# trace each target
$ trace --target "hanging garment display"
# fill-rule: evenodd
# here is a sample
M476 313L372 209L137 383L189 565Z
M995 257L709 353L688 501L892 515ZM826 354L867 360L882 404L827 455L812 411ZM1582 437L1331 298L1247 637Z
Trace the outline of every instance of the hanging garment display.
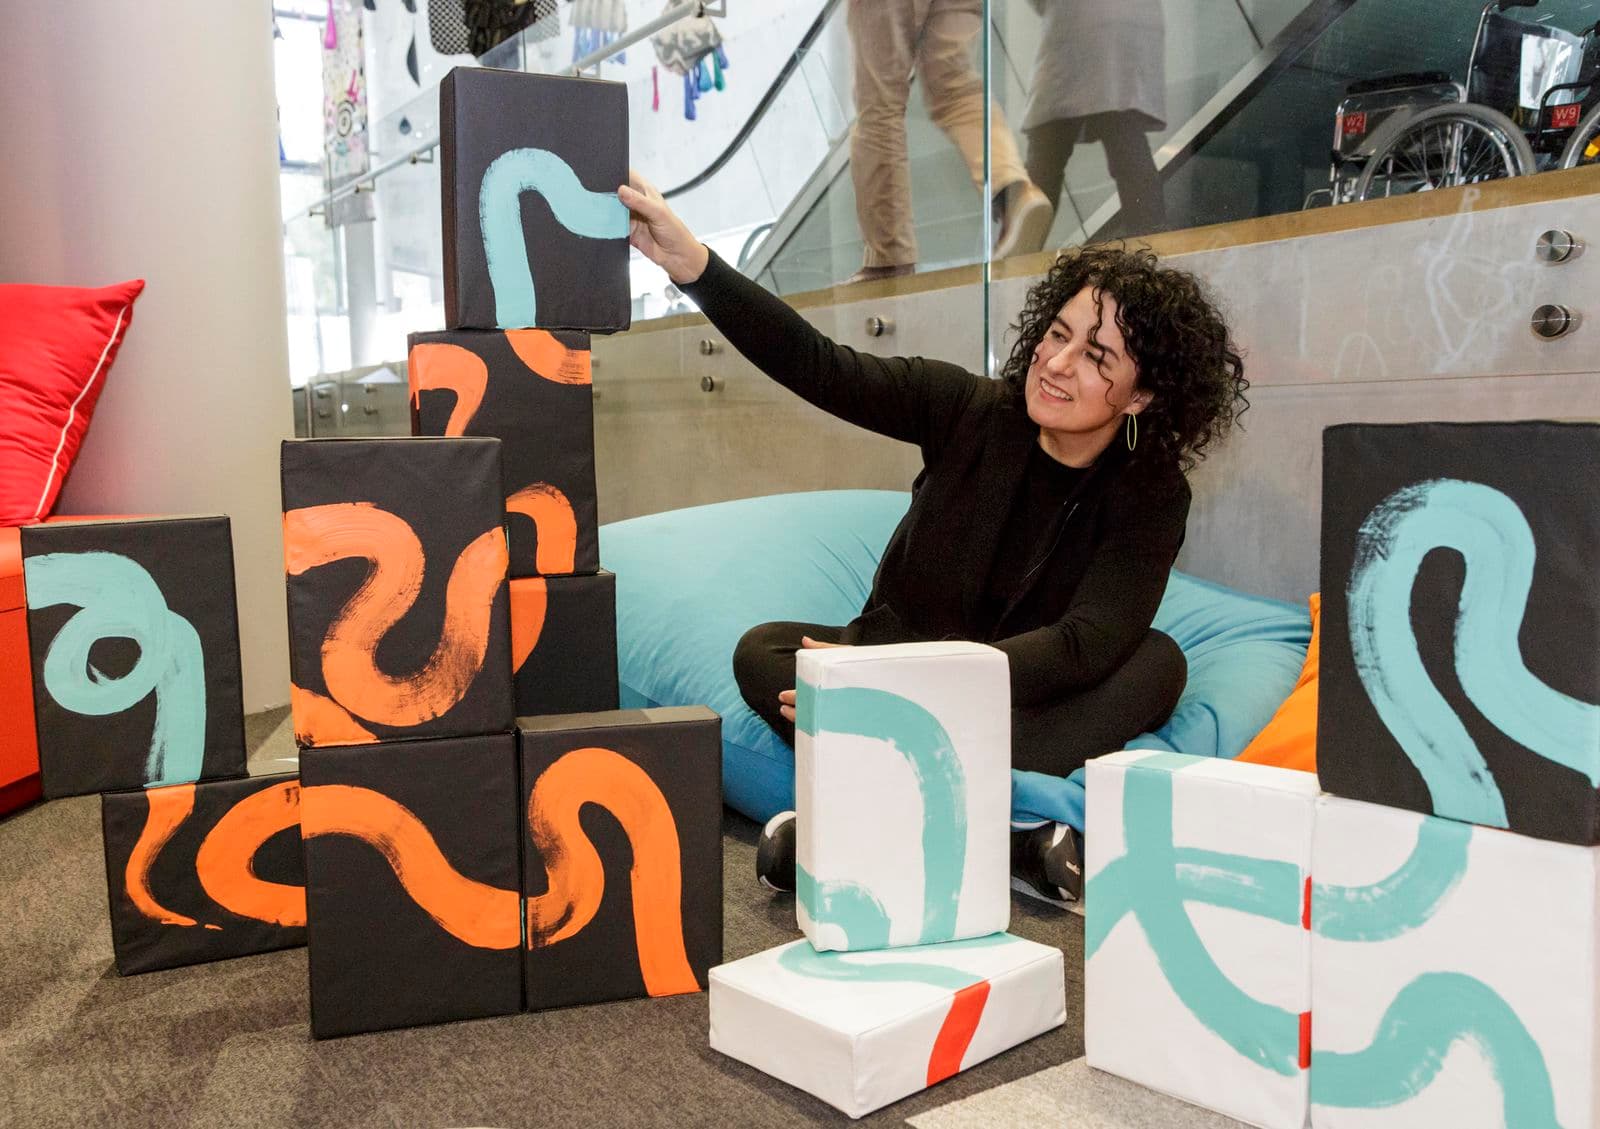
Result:
M684 115L687 120L697 120L696 103L700 95L713 89L720 90L725 88L724 72L729 65L720 30L710 15L703 14L675 22L651 38L660 66L682 77L684 96ZM658 88L653 101L653 109L660 109Z
M571 23L573 31L573 62L577 61L605 48L626 33L628 26L625 0L574 0L571 10ZM621 52L604 61L626 63L626 52Z
M468 50L479 58L501 43L526 29L533 28L533 39L549 39L556 33L557 0L457 0L468 35Z

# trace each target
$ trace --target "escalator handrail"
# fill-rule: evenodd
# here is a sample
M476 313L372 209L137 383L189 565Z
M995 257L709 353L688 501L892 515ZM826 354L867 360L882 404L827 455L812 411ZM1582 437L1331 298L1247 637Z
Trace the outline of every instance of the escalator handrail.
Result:
M663 192L663 198L670 199L701 186L723 168L748 139L775 101L780 91L798 68L805 53L811 48L843 0L826 0L825 4L802 37L793 52L738 132L721 153L702 171L676 187Z

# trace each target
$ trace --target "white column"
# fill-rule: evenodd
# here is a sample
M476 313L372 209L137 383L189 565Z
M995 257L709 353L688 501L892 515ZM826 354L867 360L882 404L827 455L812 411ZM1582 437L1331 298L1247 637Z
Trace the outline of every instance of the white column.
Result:
M375 364L391 358L384 357L378 341L378 329L380 297L376 263L375 221L347 224L343 229L345 256L346 303L349 314L350 351L352 368Z
M4 159L0 161L0 281L98 286L138 276L149 280L57 512L227 513L233 524L246 708L253 711L287 701L287 641L277 464L278 441L293 434L288 372L269 5L224 0L98 1L65 4L0 1L0 104L4 117Z

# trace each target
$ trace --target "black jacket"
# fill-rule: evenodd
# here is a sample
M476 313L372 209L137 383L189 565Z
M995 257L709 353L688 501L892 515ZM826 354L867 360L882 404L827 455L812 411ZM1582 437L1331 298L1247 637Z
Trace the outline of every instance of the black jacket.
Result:
M1041 528L1031 560L1041 560L997 620L983 609L985 584L1039 431L1012 387L936 360L865 355L829 340L786 305L713 255L701 279L683 288L735 347L766 374L810 402L840 418L920 448L925 466L913 484L911 506L887 545L865 606L845 638L864 644L958 638L990 643L1009 655L1014 706L1045 702L1101 682L1132 654L1151 625L1184 534L1191 493L1178 467L1137 466L1120 440L1105 451L1048 528Z

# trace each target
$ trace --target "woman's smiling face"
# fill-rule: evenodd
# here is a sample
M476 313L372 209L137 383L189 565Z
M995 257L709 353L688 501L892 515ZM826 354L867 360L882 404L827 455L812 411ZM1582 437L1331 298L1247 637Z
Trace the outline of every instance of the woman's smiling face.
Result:
M1056 457L1079 455L1093 448L1088 457L1092 461L1122 426L1124 414L1137 414L1149 400L1149 394L1138 390L1138 372L1116 321L1118 305L1113 298L1103 295L1097 300L1093 287L1085 287L1062 306L1034 351L1025 382L1025 402L1029 418L1042 429L1045 449Z

